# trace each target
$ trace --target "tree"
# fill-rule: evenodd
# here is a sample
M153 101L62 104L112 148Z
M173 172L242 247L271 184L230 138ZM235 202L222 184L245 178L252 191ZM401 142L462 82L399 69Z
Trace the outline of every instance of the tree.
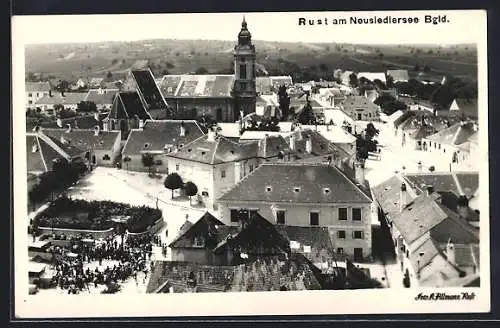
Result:
M191 205L191 197L196 195L198 193L198 189L196 185L193 182L189 181L185 183L184 188L185 191L187 196L189 196L190 202Z
M357 87L358 85L358 79L356 74L354 73L353 73L349 75L349 84L354 87Z
M108 71L106 76L109 80L112 76L112 75L111 71Z
M176 172L170 174L165 178L164 183L165 188L171 190L172 194L171 198L173 199L174 197L174 190L176 190L183 187L183 183L182 179Z
M58 84L56 85L55 89L61 92L67 91L69 89L70 83L68 81L64 80L59 80Z
M141 159L143 166L148 168L148 174L152 175L151 174L151 169L154 164L154 159L153 155L149 153L146 153L142 155Z
M55 104L53 107L55 112L60 112L58 111L64 110L64 106L61 104Z
M379 134L379 130L375 128L374 124L370 122L371 123L368 123L365 129L365 133L366 139L370 140L372 139Z
M208 72L208 70L203 67L199 67L195 72L195 74L201 75L209 73Z
M123 159L123 162L127 163L126 164L126 168L128 172L128 164L131 160L131 158L127 156L126 155Z
M77 106L77 111L82 112L97 112L97 107L95 103L91 101L81 101Z
M281 111L282 115L282 117L286 120L287 120L290 112L290 107L289 109L290 103L290 98L287 92L286 87L285 85L281 85L278 90L278 95L279 107Z
M315 124L316 122L316 118L313 112L313 110L309 100L309 97L307 95L307 101L302 110L298 115L297 117L297 121L302 124L305 125Z

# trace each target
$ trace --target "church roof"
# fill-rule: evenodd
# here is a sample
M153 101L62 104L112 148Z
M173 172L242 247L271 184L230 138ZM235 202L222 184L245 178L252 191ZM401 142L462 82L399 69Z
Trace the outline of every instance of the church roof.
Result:
M165 98L226 98L231 97L231 93L234 83L234 75L165 75L160 84L160 90Z
M147 119L151 119L150 115L144 107L139 95L136 91L128 91L126 92L119 92L115 98L110 112L108 118L117 119L131 119L137 116L143 120Z

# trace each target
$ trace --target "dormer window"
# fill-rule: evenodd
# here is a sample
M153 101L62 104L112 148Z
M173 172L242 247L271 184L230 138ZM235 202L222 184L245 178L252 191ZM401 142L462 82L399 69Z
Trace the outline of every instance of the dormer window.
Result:
M294 192L296 193L300 192L300 187L294 187Z
M190 148L186 151L191 152L193 150Z
M266 192L271 192L272 191L272 187L270 186L266 186Z
M144 146L145 149L149 148L150 144L149 143L145 143Z
M202 151L201 154L204 155L207 153L204 151Z
M330 188L325 188L323 189L324 193L325 194L329 194L330 192Z

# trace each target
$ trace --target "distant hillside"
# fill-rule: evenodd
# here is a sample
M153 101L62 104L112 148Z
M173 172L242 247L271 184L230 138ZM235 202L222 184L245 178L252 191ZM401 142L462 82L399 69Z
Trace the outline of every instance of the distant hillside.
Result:
M30 45L26 47L26 72L41 73L63 79L72 79L105 76L110 72L114 78L122 78L128 69L146 61L156 76L164 74L182 74L199 72L218 73L232 73L232 51L235 41L191 40L144 40L131 42L105 42L90 44L74 44ZM257 52L258 74L290 74L299 79L306 79L310 77L301 75L301 70L318 71L323 77L330 77L336 68L360 71L381 71L400 68L412 71L417 65L420 69L425 66L437 75L450 73L458 77L475 81L477 74L477 56L475 46L471 45L445 46L361 45L326 43L294 43L259 41L254 41Z

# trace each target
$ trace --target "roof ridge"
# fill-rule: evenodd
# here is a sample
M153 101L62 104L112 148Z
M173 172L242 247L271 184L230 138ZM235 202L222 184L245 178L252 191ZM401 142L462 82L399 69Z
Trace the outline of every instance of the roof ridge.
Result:
M216 141L216 145L215 145L214 149L210 163L212 165L214 164L215 156L217 152L217 149L220 143L220 137L218 137Z
M48 166L44 157L42 149L38 136L35 135L36 142L37 142L40 155L46 171L49 171Z

